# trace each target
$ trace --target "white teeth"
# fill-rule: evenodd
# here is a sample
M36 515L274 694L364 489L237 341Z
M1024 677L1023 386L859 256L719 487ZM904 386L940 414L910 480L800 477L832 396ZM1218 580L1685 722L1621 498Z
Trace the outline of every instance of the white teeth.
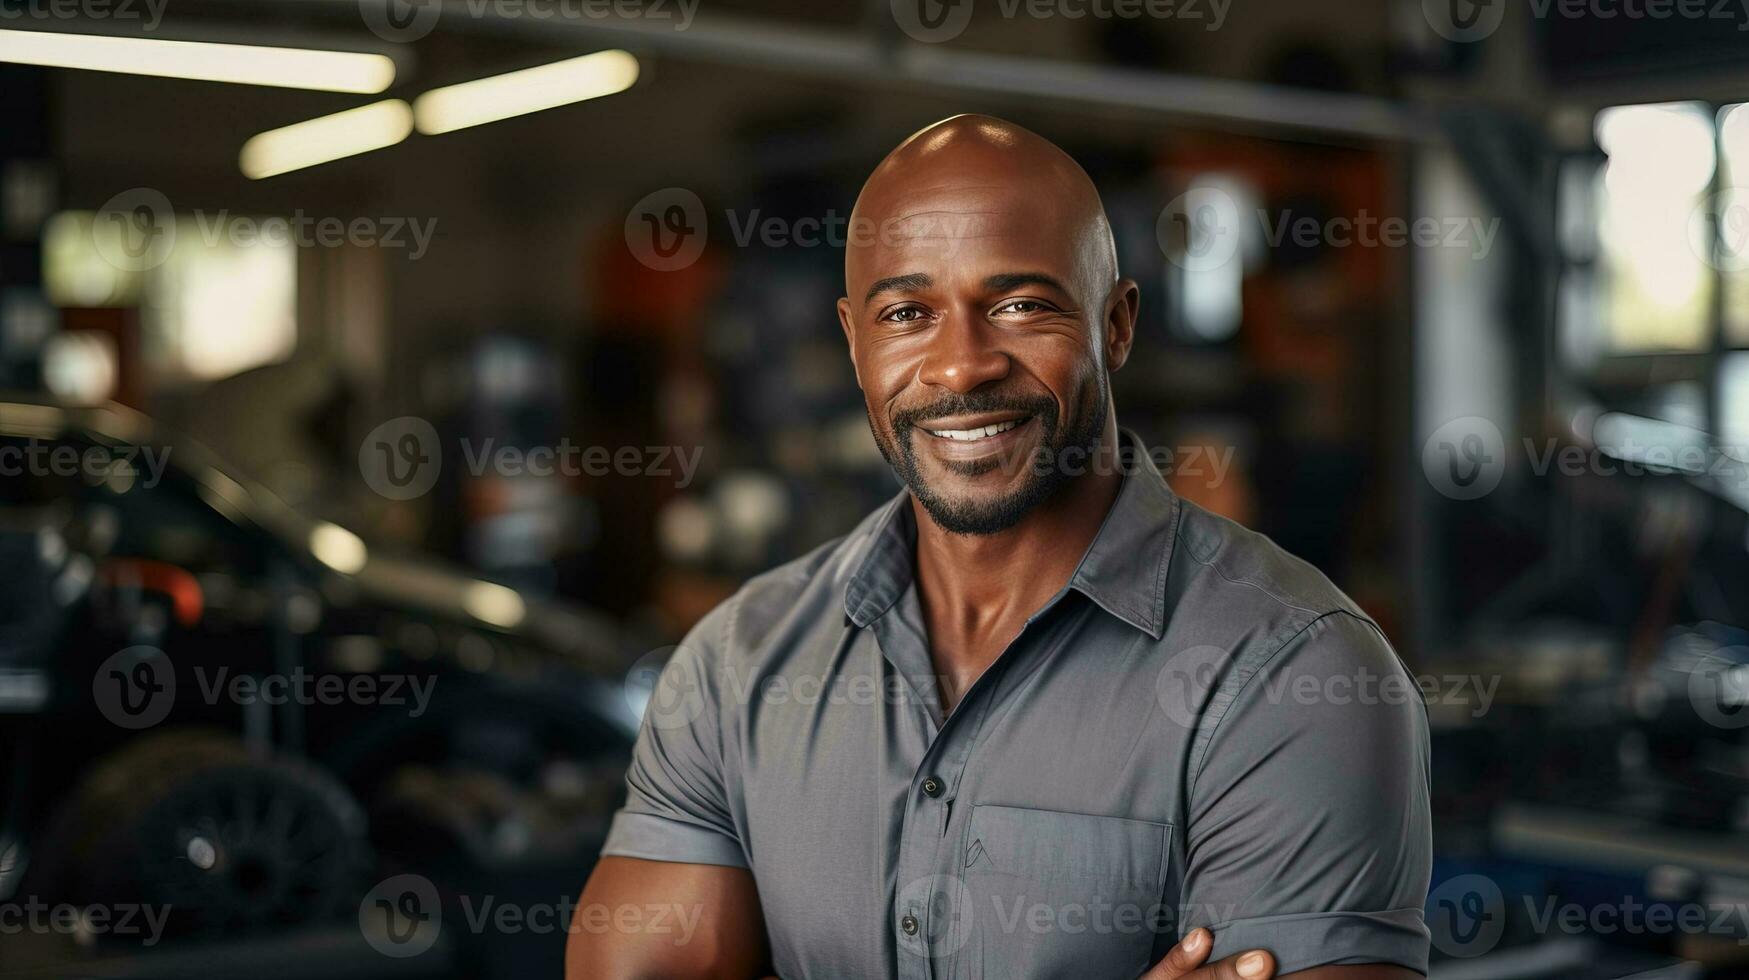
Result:
M932 435L952 440L965 441L974 441L990 437L1009 430L1019 425L1024 419L1015 419L999 423L970 429L928 430Z

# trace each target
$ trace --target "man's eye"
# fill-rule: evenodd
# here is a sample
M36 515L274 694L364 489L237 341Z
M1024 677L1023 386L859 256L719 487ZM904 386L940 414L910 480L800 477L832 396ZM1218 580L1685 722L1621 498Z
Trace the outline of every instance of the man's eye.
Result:
M1001 313L1007 313L1023 315L1047 311L1048 307L1037 301L1025 299L1019 299L1006 302L998 306L994 312Z
M915 307L903 307L886 313L884 319L896 322L912 322L924 318L924 311Z

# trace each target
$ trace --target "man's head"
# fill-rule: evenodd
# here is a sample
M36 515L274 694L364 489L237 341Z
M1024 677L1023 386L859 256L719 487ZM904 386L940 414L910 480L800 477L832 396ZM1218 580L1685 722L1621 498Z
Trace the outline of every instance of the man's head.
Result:
M1135 282L1118 278L1114 245L1097 191L1083 170L1060 148L1023 128L988 116L962 115L926 127L891 152L869 177L855 205L846 256L846 295L837 305L877 445L936 523L952 533L988 534L1010 527L1069 480L1063 463L1116 437L1107 377L1127 359L1139 299Z

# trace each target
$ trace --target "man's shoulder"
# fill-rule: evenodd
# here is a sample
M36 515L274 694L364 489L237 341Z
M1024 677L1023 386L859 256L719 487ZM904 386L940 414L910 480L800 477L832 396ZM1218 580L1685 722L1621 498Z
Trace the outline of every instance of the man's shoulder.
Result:
M735 593L715 608L694 629L691 640L715 651L717 656L744 655L765 646L773 632L801 619L816 625L822 616L843 617L845 590L884 527L894 504L888 503L863 518L852 531L821 544L798 557L749 578Z
M1184 509L1168 579L1169 604L1176 609L1187 603L1218 613L1245 613L1253 623L1259 620L1304 626L1334 614L1357 619L1376 628L1371 618L1318 568L1285 550L1265 535L1187 501L1181 501Z

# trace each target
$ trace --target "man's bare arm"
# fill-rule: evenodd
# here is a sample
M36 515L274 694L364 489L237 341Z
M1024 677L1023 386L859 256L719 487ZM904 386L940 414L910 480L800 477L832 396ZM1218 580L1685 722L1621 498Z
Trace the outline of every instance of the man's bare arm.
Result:
M750 980L770 974L768 946L754 879L745 868L653 861L619 857L602 857L584 888L567 943L566 980L668 980L679 977L707 980ZM652 907L673 910L664 919L670 926L662 933L620 923L652 923Z
M1191 931L1158 963L1138 980L1268 980L1275 977L1275 959L1262 950L1253 950L1213 963L1204 963L1212 945L1208 929L1198 928ZM1422 974L1394 964L1362 964L1358 965L1330 965L1284 975L1278 980L1422 980Z

